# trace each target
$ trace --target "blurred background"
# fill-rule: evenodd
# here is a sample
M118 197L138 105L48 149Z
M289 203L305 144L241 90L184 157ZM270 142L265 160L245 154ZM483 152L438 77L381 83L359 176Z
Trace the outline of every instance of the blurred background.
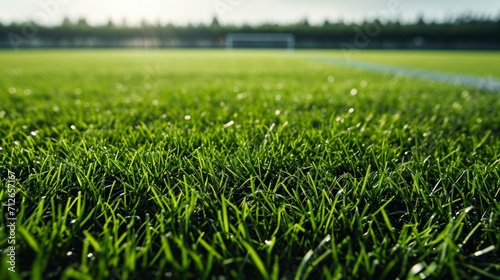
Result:
M15 0L0 3L0 48L7 48L143 48L221 48L232 47L255 48L281 48L286 47L301 48L362 49L500 49L500 0L465 1L425 0L421 1L399 0L367 0L345 1L317 0L275 0L271 1L257 0L182 0L163 1L159 0L127 1L110 0L106 1L56 0ZM228 43L229 34L285 34L293 39L293 46L286 40L255 40L243 37L238 41Z

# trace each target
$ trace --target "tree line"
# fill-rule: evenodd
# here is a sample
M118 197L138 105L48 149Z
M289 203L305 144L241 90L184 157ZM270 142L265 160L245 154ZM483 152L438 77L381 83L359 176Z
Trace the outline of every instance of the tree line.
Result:
M331 22L327 21L321 24L311 24L306 20L291 24L279 24L265 23L257 25L223 25L215 17L210 24L189 24L185 25L163 24L152 24L145 21L136 26L129 26L123 23L119 24L110 21L106 24L95 26L88 24L84 18L73 22L66 17L58 26L42 26L32 22L20 23L0 24L0 46L17 48L28 47L126 47L130 46L143 47L223 47L225 35L229 33L293 33L296 39L296 46L300 48L314 47L337 48L415 48L500 49L500 19L466 16L462 16L454 19L440 22L428 22L422 19L409 23L402 23L396 20L390 21L371 20L358 23Z

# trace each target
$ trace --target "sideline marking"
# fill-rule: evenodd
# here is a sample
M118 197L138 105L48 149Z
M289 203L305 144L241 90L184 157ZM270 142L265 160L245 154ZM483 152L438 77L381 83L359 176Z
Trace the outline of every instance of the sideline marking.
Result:
M396 74L401 74L407 76L419 78L461 86L469 86L491 91L500 91L500 80L492 77L485 77L466 75L454 74L416 69L394 66L384 65L368 62L348 60L335 57L307 57L307 59L320 62L324 62L340 66L344 66L381 73Z

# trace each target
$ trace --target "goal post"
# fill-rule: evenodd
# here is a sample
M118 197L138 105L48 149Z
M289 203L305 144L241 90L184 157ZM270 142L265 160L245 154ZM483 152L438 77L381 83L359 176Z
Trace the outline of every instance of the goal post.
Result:
M226 49L245 48L286 48L287 50L291 50L295 49L295 36L290 33L228 33L225 38L225 45Z

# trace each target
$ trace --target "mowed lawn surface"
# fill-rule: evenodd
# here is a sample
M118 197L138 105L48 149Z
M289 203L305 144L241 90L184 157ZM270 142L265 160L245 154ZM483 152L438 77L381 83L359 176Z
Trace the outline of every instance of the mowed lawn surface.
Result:
M16 273L11 273L4 253L0 273L2 279L28 278L42 279L225 279L350 279L354 278L393 279L449 278L462 279L496 278L500 273L500 96L495 93L391 75L378 74L300 59L297 55L276 51L135 51L131 50L69 51L24 51L0 51L0 165L2 202L7 202L8 170L16 176ZM7 207L1 209L0 248L8 249ZM483 74L482 62L465 67L457 62L453 71ZM435 67L447 71L448 62ZM413 56L428 56L414 51Z
M452 74L484 77L486 79L491 79L500 80L500 52L496 51L423 51L398 50L390 51L367 50L354 50L312 52L309 54L314 55L320 54L349 59L355 61L360 61L392 66L446 73Z

